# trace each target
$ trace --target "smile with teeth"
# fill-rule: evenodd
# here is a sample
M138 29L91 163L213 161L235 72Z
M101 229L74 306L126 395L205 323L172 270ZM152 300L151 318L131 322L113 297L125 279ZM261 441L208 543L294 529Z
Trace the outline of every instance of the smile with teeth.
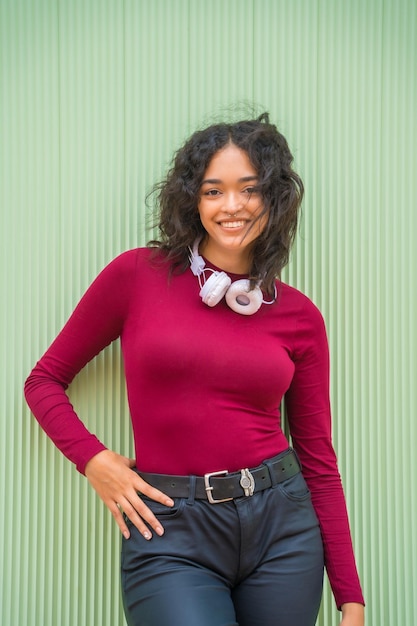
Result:
M243 220L235 220L231 221L223 221L218 223L223 227L228 228L238 228L244 226L246 222Z

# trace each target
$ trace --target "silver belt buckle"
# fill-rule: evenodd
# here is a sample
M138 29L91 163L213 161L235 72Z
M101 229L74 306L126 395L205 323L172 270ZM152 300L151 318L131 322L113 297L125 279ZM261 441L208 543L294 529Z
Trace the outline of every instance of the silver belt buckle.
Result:
M221 471L208 473L204 475L205 489L207 496L209 502L213 504L214 503L218 503L225 502L233 500L233 497L226 498L222 499L214 499L212 496L213 487L210 484L210 478L214 476L224 476L228 474L227 470Z
M241 470L241 474L240 485L244 491L245 496L253 496L255 487L255 482L253 476L247 467Z

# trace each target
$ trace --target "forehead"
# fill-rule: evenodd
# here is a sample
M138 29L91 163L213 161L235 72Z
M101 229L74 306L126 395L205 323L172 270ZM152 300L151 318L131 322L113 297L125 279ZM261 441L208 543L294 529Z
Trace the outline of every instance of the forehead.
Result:
M214 154L207 167L204 178L216 174L217 178L219 173L227 174L238 171L243 172L244 170L246 176L250 175L255 176L257 173L250 160L247 152L233 144L227 144L226 146Z

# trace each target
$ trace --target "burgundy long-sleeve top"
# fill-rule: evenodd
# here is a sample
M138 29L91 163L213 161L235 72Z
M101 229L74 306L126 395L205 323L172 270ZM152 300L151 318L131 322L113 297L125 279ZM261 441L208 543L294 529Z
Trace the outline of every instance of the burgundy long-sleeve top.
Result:
M364 603L354 558L344 495L331 438L328 343L323 318L313 303L299 291L281 282L277 283L277 301L271 305L264 305L253 315L245 316L232 311L224 300L212 308L202 303L197 279L190 270L169 277L169 264L153 259L151 249L139 248L121 254L100 273L82 298L66 325L32 371L25 384L26 400L42 427L62 452L83 472L88 461L106 447L86 427L78 417L65 391L75 376L89 361L114 340L120 338L134 438L137 467L140 471L181 475L199 475L225 469L230 472L257 465L287 448L289 444L280 426L280 405L284 397L293 446L299 455L322 533L326 567L337 606L347 602ZM114 419L114 415L103 415L103 419ZM231 274L232 281L243 277Z

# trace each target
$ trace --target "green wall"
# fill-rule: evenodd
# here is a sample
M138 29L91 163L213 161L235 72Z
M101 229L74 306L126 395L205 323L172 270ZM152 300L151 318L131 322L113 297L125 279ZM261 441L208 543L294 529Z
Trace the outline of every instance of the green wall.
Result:
M414 626L417 612L416 468L416 277L417 256L416 109L417 8L411 0L0 0L0 159L1 350L0 439L0 552L1 560L0 623L5 626L112 626L123 623L118 584L119 536L111 517L72 466L56 451L31 416L22 398L23 381L35 361L45 350L96 273L121 250L144 244L150 235L143 197L166 167L172 153L188 133L238 102L253 101L266 108L288 139L306 186L302 226L286 279L312 297L326 317L331 348L334 436L351 516L352 531L367 601L367 626ZM111 347L83 371L71 388L70 395L83 419L110 447L127 455L133 451L118 346ZM339 624L327 585L319 625Z

